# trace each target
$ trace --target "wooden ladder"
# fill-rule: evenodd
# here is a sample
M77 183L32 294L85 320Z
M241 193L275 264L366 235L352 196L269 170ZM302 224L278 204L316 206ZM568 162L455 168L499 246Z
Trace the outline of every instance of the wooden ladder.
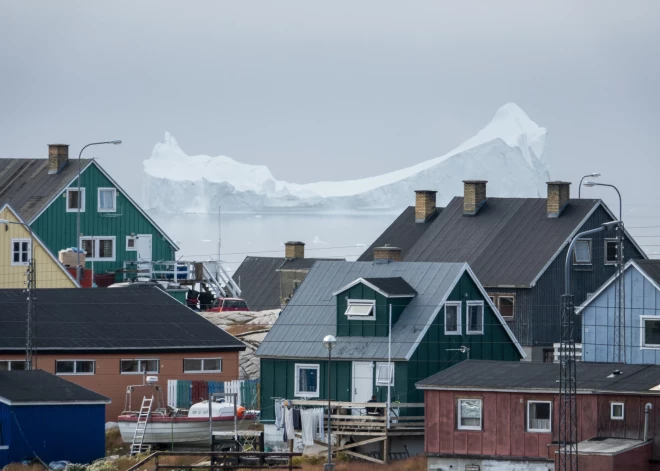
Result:
M131 456L135 455L147 450L148 447L144 447L143 442L154 398L152 394L152 398L143 397L142 404L137 419L136 426L130 452Z

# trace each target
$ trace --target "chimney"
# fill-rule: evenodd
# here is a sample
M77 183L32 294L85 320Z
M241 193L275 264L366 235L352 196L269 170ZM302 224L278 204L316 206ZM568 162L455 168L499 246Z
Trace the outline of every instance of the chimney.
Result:
M568 202L570 198L570 182L555 181L551 182L547 182L547 218L558 218Z
M290 241L285 243L285 258L289 259L304 258L304 249L305 243L298 241Z
M63 144L49 144L48 147L49 148L48 155L48 174L58 174L68 163L68 151L69 145Z
M436 212L436 191L426 190L415 190L416 197L415 204L415 223L424 223Z
M374 262L379 263L398 262L402 261L402 256L401 249L397 247L393 247L388 244L383 245L385 246L374 248L373 256Z
M483 180L464 180L464 215L471 216L475 216L487 199L486 192L486 187L487 181Z

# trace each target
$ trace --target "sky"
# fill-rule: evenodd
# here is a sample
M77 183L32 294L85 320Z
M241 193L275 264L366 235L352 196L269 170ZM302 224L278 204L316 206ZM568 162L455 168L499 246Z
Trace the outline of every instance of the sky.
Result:
M553 178L574 182L573 192L584 173L602 172L601 181L617 184L636 224L660 224L660 211L655 210L660 156L658 129L660 121L660 1L443 1L335 0L326 3L305 0L251 1L111 1L0 2L0 156L5 157L47 157L47 143L67 142L74 157L86 142L122 138L124 145L87 149L84 157L95 157L139 200L142 163L168 130L188 154L227 155L242 162L267 165L277 179L300 183L363 177L394 170L444 154L483 128L500 106L513 101L549 132L548 154ZM590 195L603 198L614 208L619 203L610 189L587 189Z

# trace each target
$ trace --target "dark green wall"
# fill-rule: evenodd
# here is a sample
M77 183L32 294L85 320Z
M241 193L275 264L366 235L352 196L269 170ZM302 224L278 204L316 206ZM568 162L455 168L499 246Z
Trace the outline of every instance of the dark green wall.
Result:
M114 262L94 262L94 271L98 273L123 268L123 261L136 261L138 252L126 250L126 236L132 234L152 234L152 260L174 260L175 251L171 245L138 209L117 188L117 214L121 213L121 216L112 217L114 213L101 213L97 212L98 202L97 188L102 187L115 187L93 163L81 175L81 185L85 190L85 212L81 212L81 231L84 236L116 236L116 254ZM65 193L57 198L30 226L57 258L59 250L77 246L76 233L76 212L66 212L66 199ZM74 181L70 188L77 188L77 181ZM92 263L87 262L86 267L91 269Z
M392 305L392 324L394 325L405 308L412 298L388 298L375 291L362 283L358 284L337 295L337 336L380 337L387 337L389 334L389 306ZM375 320L359 320L349 319L345 314L347 307L347 299L376 300Z

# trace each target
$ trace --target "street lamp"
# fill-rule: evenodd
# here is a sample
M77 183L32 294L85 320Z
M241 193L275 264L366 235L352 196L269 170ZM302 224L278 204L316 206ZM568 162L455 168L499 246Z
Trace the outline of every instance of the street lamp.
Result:
M586 175L581 178L580 183L578 189L578 199L582 198L581 197L581 189L582 183L585 178L597 178L601 176L601 174L599 173L592 173L587 175Z
M77 257L76 278L79 283L81 278L80 273L80 235L81 231L80 226L80 214L82 202L81 187L81 157L84 150L88 147L96 145L106 145L104 144L118 145L123 142L120 140L109 140L111 141L96 142L85 145L80 151L78 159L78 175L77 179L78 183L77 200L77 231L76 235L77 241L76 245L77 249Z
M619 221L622 221L622 200L621 195L619 191L615 186L610 184L602 183L592 181L588 181L584 183L584 186L590 187L597 186L602 186L614 188L618 195L619 199Z
M337 341L337 339L332 335L326 335L323 340L323 345L328 351L327 395L328 395L328 424L327 431L328 441L327 462L324 466L324 471L334 471L334 465L332 462L332 450L331 427L331 417L332 413L331 408L331 352Z
M30 257L28 263L27 279L28 299L27 325L26 330L26 370L32 370L32 356L33 349L32 344L34 313L34 289L36 289L36 265L34 259L34 236L31 227L27 224L23 222L11 221L4 219L0 219L0 224L10 225L8 224L20 225L26 228L30 235Z

